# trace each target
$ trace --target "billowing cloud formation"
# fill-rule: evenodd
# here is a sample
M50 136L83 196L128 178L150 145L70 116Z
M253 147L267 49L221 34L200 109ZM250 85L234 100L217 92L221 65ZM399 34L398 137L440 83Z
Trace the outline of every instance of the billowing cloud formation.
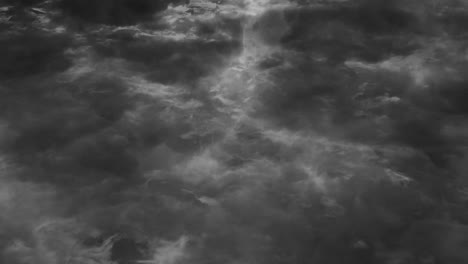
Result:
M146 19L150 19L153 14L159 11L165 10L170 2L176 2L178 1L162 0L155 1L145 0L108 0L96 2L97 1L80 0L76 1L64 0L60 0L58 4L64 11L71 15L89 22L118 25L128 24L132 24Z
M460 264L468 261L464 248L467 229L466 130L466 38L463 27L468 13L465 1L267 1L58 1L1 2L0 65L0 170L0 262L17 264L56 263L180 264L187 263L435 263Z

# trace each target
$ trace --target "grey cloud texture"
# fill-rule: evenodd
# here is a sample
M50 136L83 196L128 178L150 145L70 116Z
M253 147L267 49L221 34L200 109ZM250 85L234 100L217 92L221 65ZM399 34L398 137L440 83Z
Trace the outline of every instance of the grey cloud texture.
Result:
M463 249L466 226L466 105L466 38L463 27L468 10L464 1L422 3L414 1L232 1L63 1L1 2L0 39L0 117L1 174L0 183L0 262L16 264L57 263L170 264L197 263L433 263L462 264L468 257Z

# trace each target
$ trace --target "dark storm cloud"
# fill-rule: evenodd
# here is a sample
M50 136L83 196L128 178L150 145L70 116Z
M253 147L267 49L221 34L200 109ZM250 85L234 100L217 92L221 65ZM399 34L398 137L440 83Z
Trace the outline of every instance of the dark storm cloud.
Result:
M68 14L84 21L85 22L118 25L122 25L135 24L139 22L151 19L154 14L167 8L170 3L184 2L183 1L159 0L154 1L148 0L106 0L102 1L84 0L58 0L58 6Z
M280 62L272 66L268 73L274 81L274 86L259 90L259 99L263 104L259 113L265 110L271 114L274 120L289 128L307 127L331 135L364 142L399 142L423 149L441 165L456 150L440 132L448 115L459 115L464 113L462 102L464 97L463 78L465 66L453 59L452 55L440 55L446 53L451 54L447 47L443 48L434 55L423 53L419 55L420 51L427 49L424 39L431 39L439 32L441 24L434 18L436 13L430 13L428 8L423 9L424 16L409 8L411 4L395 1L379 5L366 0L356 4L292 9L284 11L289 30L282 39L282 43L288 48L301 52L299 56L286 53L280 55ZM410 63L417 56L431 56L440 63L456 69L457 81L443 79L431 82L427 88L417 88L420 84L415 84L424 73L424 67L431 68L431 64L423 65L423 69L409 71L380 68L376 65L392 64L393 58L407 58L405 63ZM354 60L378 63L366 69L360 70L351 64ZM410 67L403 64L394 67ZM284 67L285 62L293 67ZM459 49L455 44L452 48Z
M194 29L200 32L196 38L190 35L191 28L179 29L173 33L166 31L167 37L163 35L166 30L174 25L165 25L156 31L152 28L132 29L124 29L107 33L98 33L97 39L91 40L98 54L104 57L113 57L123 59L132 64L134 70L144 74L149 80L165 84L182 83L190 84L216 70L218 66L225 64L230 57L241 52L241 21L235 20L220 19L201 23ZM216 34L227 34L230 38L216 38ZM180 34L181 38L177 36L171 39L171 34Z
M4 118L9 121L9 126L14 133L7 149L21 161L29 166L39 168L32 180L48 181L46 177L53 182L64 184L69 184L70 177L83 177L75 175L67 176L72 170L88 169L119 174L130 174L132 169L132 158L126 154L125 144L119 143L119 139L113 140L117 136L112 133L106 133L105 129L111 126L115 121L119 119L125 109L128 98L119 93L119 84L106 79L80 83L79 92L62 83L56 83L44 80L33 82L29 80L19 83L22 89L29 89L23 93L11 93L5 104L6 110ZM107 95L106 103L95 104L94 99ZM118 170L112 170L115 164L121 164ZM45 175L51 173L63 176L52 177ZM95 95L91 98L87 97L94 91ZM106 94L107 89L112 89L112 93ZM122 98L127 100L122 104Z
M352 69L342 66L338 67L329 65L323 62L313 63L305 62L295 64L295 69L278 69L274 71L272 78L277 78L274 86L260 91L259 98L263 103L257 114L270 116L278 125L292 129L308 129L334 137L361 142L384 144L389 143L406 144L421 149L442 167L451 156L457 152L456 147L440 133L446 118L451 117L441 112L451 110L452 114L459 115L464 113L463 108L459 107L458 100L462 100L464 92L451 87L449 83L439 84L440 92L435 98L432 89L424 89L416 90L411 77L404 73L397 73L384 70L375 70L364 75L356 72ZM282 80L288 80L286 85ZM442 110L448 105L449 109Z
M27 30L28 29L17 32L14 31L10 33L6 31L0 35L0 46L1 48L0 55L2 59L0 63L0 74L3 79L7 78L24 77L30 75L42 73L51 73L64 70L71 64L64 52L71 43L70 37L65 34L51 34L33 29Z
M5 0L0 2L1 4L5 3L11 5L26 6L30 6L38 4L45 2L44 0Z
M184 98L177 98L177 92L167 98L154 98L131 90L133 84L126 79L98 73L90 73L68 80L62 75L32 77L11 83L4 87L3 112L2 118L8 123L8 133L5 137L5 150L18 162L27 166L23 178L34 181L54 183L65 188L93 184L108 181L125 182L130 185L143 180L142 175L148 170L167 167L164 161L150 162L150 157L158 158L153 149L161 144L169 147L165 150L187 155L218 138L220 133L216 129L204 128L206 124L192 121L202 118L214 109L208 105L203 106L206 95L187 92ZM183 107L196 107L197 112L187 116ZM180 110L174 109L176 102L182 105ZM198 97L202 102L193 101ZM148 88L154 88L150 82ZM70 75L75 71L71 68Z
M282 42L285 47L301 51L317 53L339 63L351 57L363 59L369 61L377 61L392 55L406 55L418 47L418 42L410 40L423 29L417 16L403 10L380 7L371 8L364 6L350 7L323 7L294 9L284 12L291 30L283 37Z
M439 231L425 229L419 220L439 216L442 199L456 200L449 182L455 178L465 178L461 175L453 176L453 162L464 156L459 137L453 137L443 132L445 127L454 117L465 115L465 110L461 103L465 95L463 87L465 67L461 60L450 54L465 54L450 40L436 39L432 45L438 47L433 54L427 41L447 28L432 18L424 21L435 27L421 32L419 17L407 12L383 9L373 9L355 10L356 6L338 9L332 7L307 9L316 16L303 16L303 23L291 24L291 32L282 39L287 48L292 48L301 55L279 51L279 62L263 69L273 82L262 84L257 91L259 104L253 115L271 120L275 127L302 132L309 129L328 138L338 138L350 142L357 142L376 147L375 152L379 160L388 160L376 167L372 165L342 169L340 161L353 155L330 154L328 168L338 168L324 171L330 178L347 172L356 173L361 177L352 178L338 194L332 196L345 212L328 230L325 219L322 228L327 234L313 233L306 237L317 243L313 254L301 253L320 262L331 263L343 263L358 255L358 264L367 261L372 264L372 242L377 240L389 247L402 247L414 254L416 258L424 258L424 250L433 251L432 258L442 261L452 258L461 263L465 256L454 251L448 252L433 238L428 238L427 243L415 242L417 235L408 230L422 228L431 235ZM378 166L389 167L416 180L406 188L365 180L387 173ZM457 249L461 244L450 232L450 223L440 223L443 236ZM358 236L365 245L363 252L357 252L349 246L355 243ZM388 151L389 146L408 146L398 151L398 158ZM441 64L452 69L445 79ZM288 46L291 39L304 46ZM354 13L364 14L365 20L353 17ZM371 14L388 14L374 18L382 21L373 20ZM410 237L411 243L402 242L402 237ZM393 253L389 252L388 258L401 258ZM455 221L466 221L458 213ZM399 49L399 40L404 44L405 48ZM391 20L401 15L405 19ZM311 211L316 213L320 210L314 207ZM353 9L352 13L341 12ZM419 38L427 39L425 44ZM382 254L379 259L386 259Z
M126 41L118 41L112 45L111 49L105 46L97 46L97 50L108 56L118 56L136 64L135 68L146 73L149 79L160 83L189 82L197 79L205 75L215 69L216 64L221 64L226 57L238 50L238 43L222 42L218 42L208 43L204 41L186 41L182 42L174 41L156 41L141 39Z
M263 89L259 89L259 99L264 103L259 112L265 111L270 114L276 120L287 127L295 129L306 128L312 128L318 131L325 132L335 125L345 125L346 122L353 120L357 110L357 102L353 101L353 96L358 90L358 82L355 75L351 70L341 66L334 66L322 61L314 61L313 57L310 59L293 59L294 68L284 68L280 67L272 70L271 75L274 80L275 86ZM385 94L383 90L378 93Z

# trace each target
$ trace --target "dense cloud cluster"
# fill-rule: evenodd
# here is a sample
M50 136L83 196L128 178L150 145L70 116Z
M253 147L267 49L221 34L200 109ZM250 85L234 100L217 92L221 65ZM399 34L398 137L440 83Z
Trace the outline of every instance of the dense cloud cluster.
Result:
M465 1L258 1L121 1L0 1L0 167L0 262L13 264L144 263L170 264L199 263L317 263L329 264L418 263L467 264L466 254L468 183L466 176L467 110L467 37L464 27L468 12Z
M133 24L143 20L150 19L154 13L166 9L171 2L176 2L178 1L164 0L159 0L155 1L147 0L106 0L102 1L82 0L61 0L57 3L64 11L73 16L88 22L90 22L116 25L129 24Z

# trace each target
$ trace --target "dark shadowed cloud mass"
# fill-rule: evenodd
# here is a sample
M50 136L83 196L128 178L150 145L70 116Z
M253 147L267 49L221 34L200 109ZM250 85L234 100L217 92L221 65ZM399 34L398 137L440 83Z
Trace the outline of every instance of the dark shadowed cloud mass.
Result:
M173 0L55 0L1 1L0 9L0 264L183 264L188 263L313 264L467 264L468 212L467 148L468 144L468 35L465 28L468 17L468 2L461 0L434 1L372 0Z

